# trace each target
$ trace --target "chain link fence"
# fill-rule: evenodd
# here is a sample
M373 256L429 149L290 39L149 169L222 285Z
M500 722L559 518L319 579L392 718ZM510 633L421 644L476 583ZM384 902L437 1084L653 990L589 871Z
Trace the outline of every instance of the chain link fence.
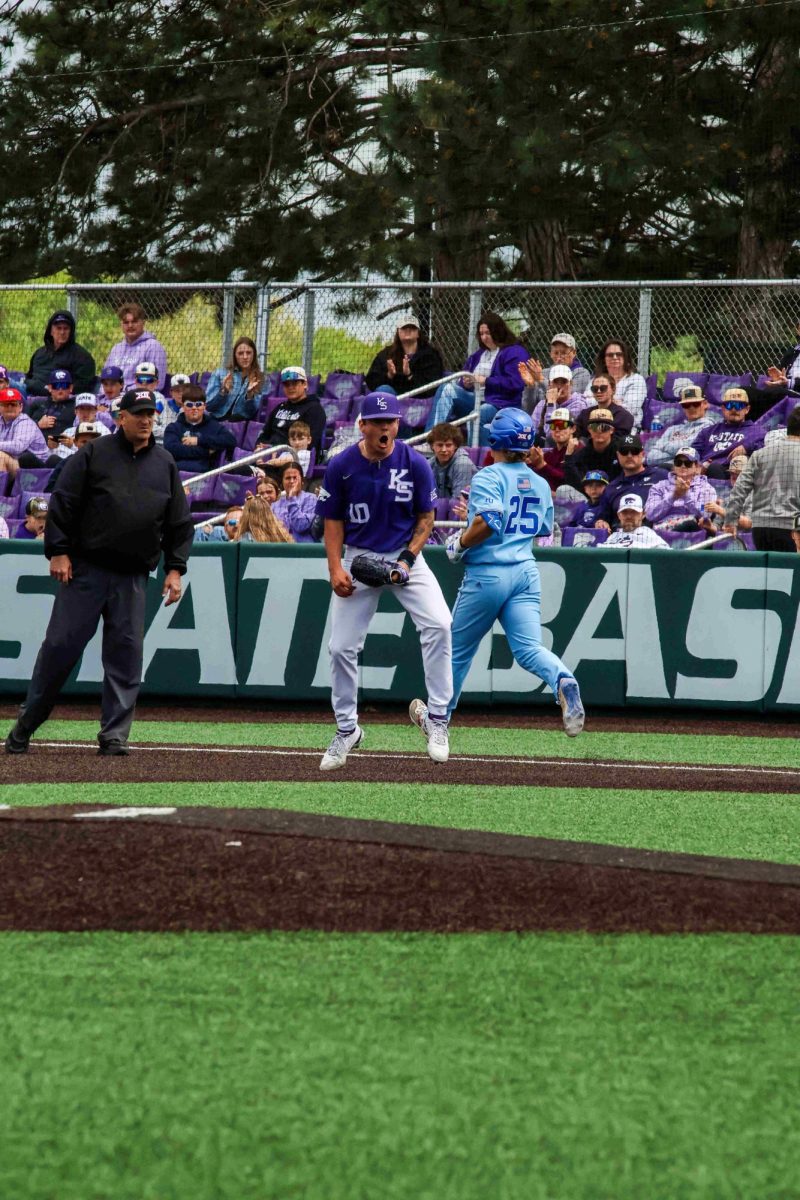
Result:
M117 312L121 304L136 301L145 309L147 327L166 348L170 372L203 373L228 364L235 339L246 334L256 341L262 365L270 371L298 363L323 378L332 371L366 372L377 350L391 341L402 315L412 313L442 353L446 370L457 369L476 346L476 327L483 310L499 312L533 354L547 362L552 335L569 331L576 339L580 359L590 367L600 346L611 337L629 342L641 373L657 372L660 382L667 370L707 371L738 375L750 370L757 375L795 343L800 312L800 281L681 281L626 283L480 284L306 283L108 284L0 285L0 363L24 373L34 350L41 345L47 320L56 309L68 307L77 320L77 340L91 352L99 370L113 345L122 338Z

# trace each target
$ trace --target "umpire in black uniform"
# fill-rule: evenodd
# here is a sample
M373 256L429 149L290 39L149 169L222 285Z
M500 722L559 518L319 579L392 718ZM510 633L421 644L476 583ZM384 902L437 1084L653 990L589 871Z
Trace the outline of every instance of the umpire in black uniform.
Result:
M45 553L50 562L50 575L61 583L20 716L5 741L6 753L26 753L31 735L49 716L61 689L96 630L101 616L104 622L102 652L104 674L98 754L109 756L125 755L141 680L146 592L149 572L157 566L162 550L166 575L163 590L167 606L178 601L193 536L193 524L176 465L170 454L156 444L152 434L156 403L148 391L127 391L120 404L120 428L114 436L96 439L67 460L52 494L45 531Z

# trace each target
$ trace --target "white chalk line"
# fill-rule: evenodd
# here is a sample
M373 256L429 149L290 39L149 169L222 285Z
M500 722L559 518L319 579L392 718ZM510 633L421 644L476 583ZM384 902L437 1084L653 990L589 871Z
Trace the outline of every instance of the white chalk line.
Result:
M561 766L583 766L619 772L626 769L643 771L668 770L683 772L702 772L731 775L756 774L800 777L800 769L785 767L774 768L755 766L718 766L665 763L644 763L625 760L608 761L580 758L559 759L555 758L496 756L480 756L460 754L451 757L450 762L502 765ZM130 743L130 747L138 752L163 752L290 757L320 757L324 750L241 747L219 747L175 745L171 744L159 745ZM394 751L355 751L354 756L361 759L384 759L389 756L392 760L429 761L427 754ZM38 741L34 745L50 748L61 748L95 750L94 743Z

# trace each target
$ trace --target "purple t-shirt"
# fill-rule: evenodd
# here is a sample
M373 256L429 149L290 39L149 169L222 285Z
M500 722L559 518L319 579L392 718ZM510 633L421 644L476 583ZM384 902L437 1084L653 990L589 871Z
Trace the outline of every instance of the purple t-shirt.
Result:
M423 456L412 447L397 441L390 456L378 462L371 462L363 456L357 444L336 456L327 466L317 512L324 518L344 521L345 544L382 553L397 549L410 541L418 514L432 511L436 505L437 495L431 469Z

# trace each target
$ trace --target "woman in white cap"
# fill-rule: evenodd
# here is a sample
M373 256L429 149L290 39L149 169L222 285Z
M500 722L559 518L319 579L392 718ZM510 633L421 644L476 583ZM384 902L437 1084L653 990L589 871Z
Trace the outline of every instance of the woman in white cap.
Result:
M410 314L402 317L397 325L393 342L379 351L372 362L366 377L367 390L371 392L389 388L398 396L441 379L445 373L440 353L430 342L414 316Z

